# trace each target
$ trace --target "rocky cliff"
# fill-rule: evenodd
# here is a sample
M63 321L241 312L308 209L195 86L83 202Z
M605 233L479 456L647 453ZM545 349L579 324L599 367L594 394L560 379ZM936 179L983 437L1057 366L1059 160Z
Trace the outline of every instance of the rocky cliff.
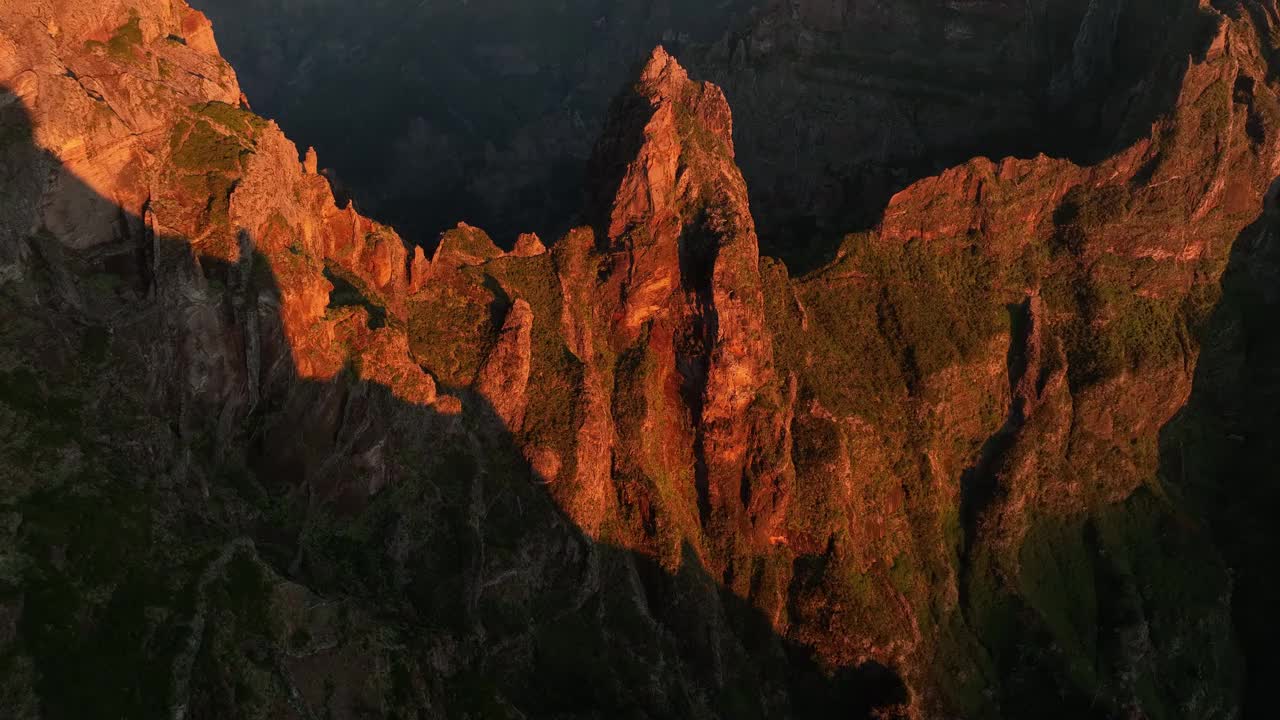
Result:
M749 68L780 46L798 54L792 66L821 71L815 47L863 47L871 64L888 50L859 42L876 27L980 57L996 77L970 79L1074 108L1067 122L1098 155L966 160L892 194L873 229L844 236L832 261L801 277L763 258L728 100L658 48L611 107L591 159L583 225L550 243L528 234L505 252L481 229L459 224L429 254L336 198L314 150L300 151L274 124L251 113L204 17L178 0L116 0L104 3L0 4L0 304L0 703L18 717L931 717L1261 717L1269 631L1271 535L1257 526L1275 495L1270 470L1270 182L1280 171L1280 108L1273 76L1277 10L1271 2L1188 6L962 3L941 17L904 3L891 12L804 1L777 7L726 57ZM1136 65L1116 58L1114 37L1146 19L1149 42ZM955 81L896 86L892 97L930 96Z

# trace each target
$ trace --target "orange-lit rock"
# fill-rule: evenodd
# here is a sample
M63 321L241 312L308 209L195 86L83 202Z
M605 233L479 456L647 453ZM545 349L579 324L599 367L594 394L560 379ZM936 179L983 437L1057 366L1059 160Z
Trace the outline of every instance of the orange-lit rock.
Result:
M444 233L432 256L348 204L340 208L312 149L302 156L276 125L250 114L202 16L181 3L140 1L89 6L70 2L0 8L4 198L0 239L0 381L0 548L20 548L0 581L0 644L16 633L14 697L69 712L45 685L71 692L62 660L120 640L128 678L103 665L85 691L115 698L126 716L143 700L117 688L158 667L166 705L234 714L240 701L273 718L352 699L431 715L513 709L532 716L633 708L655 717L803 716L812 707L915 717L1019 715L1044 706L1121 716L1171 708L1227 717L1239 712L1234 587L1196 508L1180 497L1178 445L1166 433L1191 396L1218 280L1280 166L1280 126L1267 16L1199 8L1184 44L1165 46L1136 104L1170 98L1155 124L1091 164L1047 157L969 160L896 192L875 229L846 237L833 261L799 278L761 255L726 98L659 48L616 103L592 164L586 225L549 244L523 234L509 253L466 223ZM961 46L1022 17L1011 3L959 8L935 29ZM794 19L832 34L884 11L803 1ZM1099 14L1070 39L1081 48L1107 35ZM1061 82L1074 87L1097 69L1083 59ZM769 54L761 29L751 52Z

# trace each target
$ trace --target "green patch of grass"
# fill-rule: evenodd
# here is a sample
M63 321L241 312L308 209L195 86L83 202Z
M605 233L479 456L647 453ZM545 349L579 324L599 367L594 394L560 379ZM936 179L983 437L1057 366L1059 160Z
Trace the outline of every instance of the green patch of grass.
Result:
M562 476L570 476L574 471L579 403L584 373L582 363L565 344L561 325L564 299L552 257L549 253L529 258L505 257L488 263L483 270L496 280L506 295L513 300L519 298L528 302L533 314L529 401L525 416L523 433L528 440L540 446L552 448L560 458Z
M916 575L914 564L910 556L905 553L901 553L895 559L889 571L890 582L897 591L905 596L911 597L914 587L913 581Z
M108 583L122 567L126 567L132 562L131 553L148 542L150 525L148 501L143 494L127 487L120 487L102 496L78 495L70 492L46 491L26 499L23 504L25 540L35 556L44 556L48 550L56 549L76 571L78 579L91 585Z
M1077 717L1083 708L1130 703L1132 686L1145 713L1154 718L1181 717L1187 707L1232 707L1239 682L1239 663L1230 636L1230 609L1222 602L1231 587L1225 569L1201 536L1180 517L1176 509L1143 487L1125 500L1075 517L1033 517L1014 558L997 556L988 547L973 557L966 574L962 621L943 622L934 668L951 704L966 717L1021 715L1042 703L1046 691L1061 699L1061 707L1051 717ZM1115 677L1132 677L1132 685L1116 686Z
M1132 625L1141 621L1143 631L1161 640L1153 653L1137 666L1140 697L1153 717L1180 717L1187 704L1198 700L1210 706L1232 706L1239 688L1241 666L1235 644L1223 640L1231 634L1231 614L1224 601L1231 585L1227 569L1201 534L1186 523L1179 510L1143 487L1126 500L1096 513L1097 536L1109 562L1110 587L1107 594L1114 606L1110 614L1115 621Z
M1203 135L1209 137L1217 137L1227 130L1231 122L1232 94L1226 82L1222 80L1217 80L1205 90L1203 94L1196 101L1194 106L1200 113L1200 130Z
M48 387L35 372L24 366L8 371L0 371L0 404L5 404L25 416L22 428L25 438L16 449L16 459L25 464L34 462L37 457L80 442L83 438L82 399L76 395L74 389L57 389Z
M282 701L273 658L282 640L275 614L270 579L250 550L241 549L227 563L221 575L204 587L203 598L207 619L193 667L190 700L193 705L220 717L266 718Z
M24 148L33 146L32 128L30 120L26 116L26 109L19 103L15 103L0 109L0 152L4 152L12 148Z
M293 630L289 637L288 646L297 653L305 650L310 647L312 640L311 633L304 627L298 627Z
M184 122L175 127L170 143L173 164L180 169L205 173L215 172L236 173L241 172L243 156L253 153L237 138L219 131L207 120L199 119L193 124Z
M540 624L535 630L534 643L537 697L534 701L546 714L579 712L599 706L607 701L607 691L613 683L609 647L599 625L580 611L566 615L553 623Z
M236 617L238 622L244 623L250 632L270 637L272 633L272 621L269 613L271 588L266 576L259 564L245 552L240 552L227 564L224 589L226 593L227 606Z
M953 610L940 621L936 650L929 667L930 676L940 690L946 706L959 717L993 719L1001 717L997 712L995 691L1000 687L1001 674L987 648L987 639L974 631L959 610Z
M268 122L256 114L228 104L216 101L194 105L190 108L193 112L202 117L213 121L228 130L244 138L252 138L258 133L266 129Z
M140 18L136 11L131 11L129 20L117 28L105 45L110 54L118 59L131 59L135 48L140 47L144 41L140 25Z
M790 297L787 285L771 280L765 283L767 318L781 362L797 372L824 407L839 414L878 417L900 411L904 399L922 391L925 379L939 371L971 359L1008 327L1007 314L994 286L1000 270L975 245L913 241L902 244L883 243L871 236L850 236L844 247L841 261L794 284L795 297ZM780 276L783 271L766 263L766 275Z
M197 201L203 197L205 204L200 217L201 222L205 227L229 229L230 221L229 217L231 196L234 190L234 180L218 172L212 172L185 176L179 180L179 186L187 196Z
M830 486L832 465L839 462L844 449L838 424L826 419L805 413L797 415L792 428L792 456L796 472L795 488L787 514L789 532L800 546L820 546L826 543L834 526L840 519L840 513Z
M45 396L38 378L34 372L24 366L8 371L0 371L0 401L16 409L33 415L43 413L45 409Z
M983 548L976 556L970 558L967 579L967 600L970 623L982 638L985 645L997 653L1013 647L1018 634L1017 615L1017 604L1011 592L1001 581L1000 559L990 550Z
M86 284L96 292L105 295L113 295L124 285L124 280L120 276L110 273L96 273L87 278Z
M465 670L450 678L447 685L450 704L469 717L479 717L500 720L522 716L513 713L503 702L498 680L488 674L475 670Z
M1067 192L1055 214L1054 221L1060 226L1077 225L1086 233L1098 230L1122 220L1129 210L1132 200L1132 192L1126 184L1113 183L1094 188L1087 188L1077 185Z
M487 234L478 228L464 227L458 227L446 231L441 238L441 246L446 255L451 251L470 258L481 261L492 259L501 255L501 251Z
M417 362L446 386L470 387L483 361L496 338L497 330L492 305L495 299L491 291L480 282L460 274L447 280L429 285L410 309L409 328L411 350Z
M1126 279L1127 269L1122 267L1113 273L1101 262L1084 278L1071 274L1058 279L1058 286L1045 295L1055 309L1066 309L1071 318L1061 327L1068 361L1068 378L1073 389L1081 389L1130 371L1168 366L1182 361L1185 345L1196 328L1203 324L1213 289L1201 289L1195 296L1183 301L1140 294Z

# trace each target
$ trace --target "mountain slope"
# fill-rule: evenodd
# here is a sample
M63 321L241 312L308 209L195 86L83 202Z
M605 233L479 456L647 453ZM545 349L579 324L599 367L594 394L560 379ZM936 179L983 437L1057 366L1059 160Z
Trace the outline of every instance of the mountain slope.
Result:
M1219 302L1218 281L1258 216L1276 167L1280 107L1271 80L1273 5L1243 4L1180 15L1141 97L1176 96L1148 130L1093 165L1048 158L968 161L895 194L874 231L846 236L833 263L794 279L780 262L762 260L727 99L659 49L613 105L589 166L588 224L547 245L528 234L509 252L466 224L444 234L430 258L386 227L338 205L312 151L300 154L275 125L250 113L203 17L180 2L129 0L88 11L71 2L0 11L4 200L0 205L0 334L1 517L0 698L21 717L115 717L610 716L629 711L656 717L996 716L1230 716L1249 706L1241 668L1265 667L1256 633L1267 598L1265 541L1223 526L1245 513L1237 500L1207 511L1197 495L1216 483L1214 444L1193 473L1175 470L1169 429L1216 422L1202 398L1225 394L1199 352L1240 291ZM1231 343L1216 339L1204 356L1216 365L1238 362ZM1230 573L1250 579L1236 596Z

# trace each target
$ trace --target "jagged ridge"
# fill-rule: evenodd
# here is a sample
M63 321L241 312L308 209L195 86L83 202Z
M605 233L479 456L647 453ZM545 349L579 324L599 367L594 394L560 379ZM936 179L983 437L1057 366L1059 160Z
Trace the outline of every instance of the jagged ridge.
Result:
M2 14L5 158L19 189L3 206L4 302L21 321L5 328L2 361L7 462L4 585L5 696L23 715L57 717L89 702L124 715L222 716L406 711L546 715L641 707L658 716L783 716L870 708L916 716L1023 714L1052 696L1058 713L1175 707L1206 716L1237 707L1238 674L1223 561L1193 533L1156 451L1159 432L1189 396L1200 336L1231 241L1256 215L1276 158L1277 103L1258 38L1271 36L1265 20L1210 12L1218 33L1187 66L1176 109L1133 146L1091 167L1053 159L972 161L898 193L876 232L848 237L836 262L799 280L760 256L725 99L659 49L617 104L593 163L593 223L547 247L530 235L504 253L478 228L449 231L429 260L388 229L336 204L312 152L303 157L275 126L249 113L202 17L179 4L105 7L106 24L70 8L12 10ZM115 659L101 684L72 685L73 672Z

